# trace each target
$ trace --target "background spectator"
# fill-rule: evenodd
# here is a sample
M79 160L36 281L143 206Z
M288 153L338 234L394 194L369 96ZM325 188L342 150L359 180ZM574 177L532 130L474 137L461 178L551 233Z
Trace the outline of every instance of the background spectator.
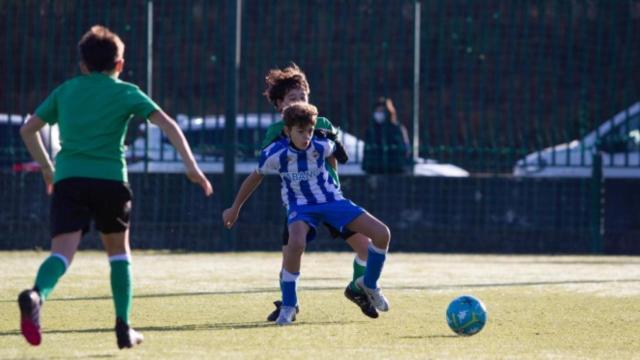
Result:
M401 173L408 172L411 161L411 148L407 131L405 127L399 123L396 110L391 99L383 97L380 97L376 102L370 123L367 128L365 139L365 144L363 162L363 169L368 173Z

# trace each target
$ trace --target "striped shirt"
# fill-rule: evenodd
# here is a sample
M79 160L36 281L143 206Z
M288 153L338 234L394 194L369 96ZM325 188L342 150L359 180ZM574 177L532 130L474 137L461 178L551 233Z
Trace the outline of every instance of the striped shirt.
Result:
M303 205L311 205L332 202L344 199L340 189L328 172L325 165L327 157L331 156L335 149L335 143L330 140L313 137L311 143L306 150L298 150L292 146L289 139L283 139L273 143L262 151L257 171L261 175L277 173L281 176L281 194L284 205L288 208Z

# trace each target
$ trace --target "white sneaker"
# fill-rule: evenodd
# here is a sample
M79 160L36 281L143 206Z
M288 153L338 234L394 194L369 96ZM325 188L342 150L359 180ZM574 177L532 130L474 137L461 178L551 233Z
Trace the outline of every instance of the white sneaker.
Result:
M385 312L389 310L389 304L387 299L382 293L380 288L371 289L364 285L364 281L363 277L359 277L356 281L356 285L365 293L371 303L376 309L380 311Z
M280 312L278 318L274 321L278 325L288 325L292 324L294 318L296 313L296 308L294 307L288 306L284 306L284 305L280 307Z

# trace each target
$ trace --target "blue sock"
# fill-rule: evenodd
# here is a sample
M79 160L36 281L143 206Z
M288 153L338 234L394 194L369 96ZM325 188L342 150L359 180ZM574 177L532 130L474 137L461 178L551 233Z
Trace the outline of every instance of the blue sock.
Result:
M297 283L300 273L289 273L287 270L283 269L282 272L281 291L282 289L282 302L283 306L288 306L293 307L297 305L297 292L296 294Z
M386 257L386 250L377 248L373 245L369 243L368 252L368 256L367 263L364 275L364 285L371 289L377 289L377 281L380 277L381 273Z

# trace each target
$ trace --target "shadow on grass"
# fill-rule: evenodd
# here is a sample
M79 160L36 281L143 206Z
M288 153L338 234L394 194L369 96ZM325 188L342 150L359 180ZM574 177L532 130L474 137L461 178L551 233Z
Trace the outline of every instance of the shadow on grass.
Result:
M429 339L436 338L458 338L462 337L454 334L445 335L441 334L436 334L434 335L414 336L404 336L400 337L400 339L419 340Z
M213 330L248 329L279 327L275 323L271 322L259 321L261 322L244 322L204 324L188 324L172 326L156 326L136 327L135 329L143 333L148 332L202 331ZM88 329L71 329L49 330L42 331L44 335L50 334L95 333L110 333L115 330L112 328L92 328ZM300 322L294 322L291 326L338 325L342 326L348 324L362 323L364 321L304 321ZM11 331L0 332L0 336L15 336L20 335L20 331L15 330Z
M178 331L191 331L214 330L246 329L267 328L281 328L273 322L260 321L258 322L246 322L242 323L238 322L232 323L204 324L193 324L173 326L156 326L135 328L142 332L146 331L151 332ZM335 325L343 326L349 324L362 323L365 321L298 321L286 327L296 326Z
M495 283L477 284L479 283L467 284L435 285L413 286L388 286L383 289L388 290L437 290L487 288L540 286L547 285L599 284L616 283L640 283L640 279L588 280L569 280L547 281L519 282ZM164 293L135 295L135 299L154 298L162 298L192 296L219 296L230 295L279 293L279 289L274 287L270 288L252 289L233 291L217 291ZM112 296L79 297L61 298L47 300L53 302L64 301L112 300ZM343 290L343 287L301 287L300 290L305 292L310 291L326 291ZM14 300L0 300L0 303L16 302Z
M90 359L113 358L117 357L117 355L113 354L83 354L81 358ZM50 359L69 359L69 356L48 356L45 358ZM21 358L14 358L17 359L23 359L23 357L19 357Z
M305 277L304 280L307 281L342 281L345 279L341 277L323 277L315 276L311 276L309 277Z
M524 261L521 263L528 264L539 264L562 265L640 265L640 261L634 260L627 260L621 259L620 261L610 260L596 260L590 261L586 260L580 261L582 260L544 260Z
M548 285L563 285L586 284L596 284L619 283L640 283L640 279L616 279L612 280L569 280L547 281L519 282L497 283L492 283L480 284L476 283L472 284L459 284L445 285L423 286L409 286L385 287L385 289L410 290L443 290L463 288L468 288L517 287L537 286Z
M261 289L252 289L233 291L226 291L186 292L166 293L146 294L134 295L135 298L163 298L172 297L195 296L208 296L231 295L249 294L274 293L279 293L280 289L273 287L275 288ZM47 302L72 301L104 300L110 300L113 298L110 295L106 296L73 297L65 298L56 298L48 299ZM15 302L15 300L1 300L0 302ZM317 288L306 289L308 290L312 290Z
M510 264L519 265L523 264L544 265L546 264L551 265L640 265L640 259L636 256L618 255L618 258L614 259L591 254L592 258L583 259L579 259L580 256L574 256L575 260L571 255L546 255L542 256L530 255L522 255L527 257L531 256L534 258L519 258L521 255L514 255L499 257L492 257L486 260L483 255L472 256L464 260L466 264ZM429 263L450 264L452 260L448 258L434 258L429 260Z
M116 355L110 354L89 354L91 355L86 355L87 358L112 358L116 357Z

